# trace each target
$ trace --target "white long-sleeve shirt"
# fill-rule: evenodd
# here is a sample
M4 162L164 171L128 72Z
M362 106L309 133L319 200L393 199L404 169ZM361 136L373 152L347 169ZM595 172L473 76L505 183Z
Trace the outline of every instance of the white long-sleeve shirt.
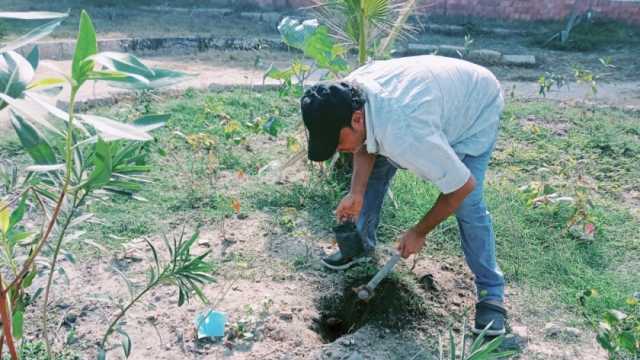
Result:
M372 62L352 72L345 80L359 86L365 95L366 148L369 153L385 156L394 163L415 173L423 179L431 181L444 193L450 193L460 188L469 178L470 172L460 159L464 155L477 156L488 150L494 143L497 135L500 114L504 106L504 102L499 83L491 72L485 68L466 61L438 56L427 55Z

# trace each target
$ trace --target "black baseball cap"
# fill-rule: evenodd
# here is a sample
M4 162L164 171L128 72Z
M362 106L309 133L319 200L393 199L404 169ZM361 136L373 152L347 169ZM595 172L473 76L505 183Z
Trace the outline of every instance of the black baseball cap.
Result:
M336 153L339 140L340 130L345 127L350 126L352 115L352 95L351 86L347 83L343 82L339 83L325 83L317 84L306 90L301 99L301 109L304 124L308 131L308 159L314 161L324 161L329 159Z

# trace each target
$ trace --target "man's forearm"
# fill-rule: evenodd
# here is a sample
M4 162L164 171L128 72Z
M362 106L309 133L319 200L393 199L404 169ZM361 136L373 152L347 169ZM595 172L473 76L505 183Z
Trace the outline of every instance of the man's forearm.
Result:
M441 194L438 198L433 206L421 220L419 223L414 226L413 230L417 232L421 236L425 236L435 228L439 224L452 215L464 200L468 194L472 192L475 187L475 180L472 175L467 182L459 189L449 194Z
M375 155L369 154L364 146L354 154L353 161L353 171L351 185L351 193L354 195L363 196L366 190L367 184L375 162Z

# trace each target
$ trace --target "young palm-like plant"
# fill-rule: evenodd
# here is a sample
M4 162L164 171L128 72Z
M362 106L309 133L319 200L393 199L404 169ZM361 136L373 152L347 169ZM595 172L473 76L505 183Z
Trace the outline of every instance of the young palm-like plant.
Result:
M408 17L415 7L417 0L394 4L391 0L326 0L316 8L323 20L337 37L346 44L358 49L358 61L360 65L364 64L369 56L383 56L396 38L411 27L407 26Z
M442 339L440 339L439 360L494 360L508 358L512 357L518 353L515 351L499 351L500 346L504 340L504 336L495 337L489 341L485 341L486 337L486 332L491 325L491 323L479 334L468 349L466 341L466 318L463 322L463 331L461 335L461 346L457 350L456 340L450 327L449 329L449 342L448 357L445 356Z

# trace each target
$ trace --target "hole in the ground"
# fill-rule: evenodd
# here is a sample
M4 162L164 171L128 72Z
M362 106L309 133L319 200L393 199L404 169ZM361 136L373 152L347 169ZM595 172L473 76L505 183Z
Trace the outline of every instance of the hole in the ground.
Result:
M368 302L360 301L353 289L368 282L378 269L370 265L355 267L346 272L343 279L342 292L324 295L317 301L320 315L311 328L317 332L326 343L332 342L345 335L354 332L369 322L385 328L398 328L413 324L429 314L422 295L418 292L415 282L405 275L392 274L380 283L373 298Z

